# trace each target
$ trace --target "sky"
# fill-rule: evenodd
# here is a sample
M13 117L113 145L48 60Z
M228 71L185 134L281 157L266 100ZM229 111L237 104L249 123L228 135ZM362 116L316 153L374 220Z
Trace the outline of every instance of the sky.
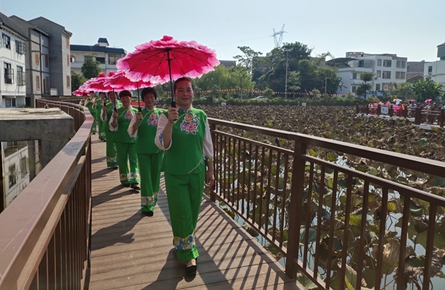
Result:
M314 56L329 52L335 57L344 57L346 52L353 51L377 54L384 53L396 54L400 57L407 57L409 61L437 61L437 45L445 43L445 0L377 0L371 1L349 0L226 0L222 1L208 0L106 0L0 0L0 12L8 16L15 15L25 20L30 20L41 16L59 24L72 33L71 44L86 45L94 45L100 37L106 37L111 47L122 48L131 53L137 45L169 35L178 40L193 40L214 50L219 60L232 60L234 56L241 54L237 46L248 46L255 51L265 54L271 51L282 33L282 44L299 42L308 46ZM273 37L274 29L278 36Z

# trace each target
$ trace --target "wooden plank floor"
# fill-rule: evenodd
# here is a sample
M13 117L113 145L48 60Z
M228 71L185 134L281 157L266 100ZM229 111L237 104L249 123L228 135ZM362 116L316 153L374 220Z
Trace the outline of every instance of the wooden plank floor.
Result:
M106 169L105 150L105 143L98 140L97 135L92 135L93 215L92 213L92 256L90 289L232 289L297 289L296 282L285 275L283 267L231 218L207 198L203 198L197 229L197 244L200 255L197 275L192 280L184 276L184 264L177 260L172 249L172 235L166 193L160 191L158 203L153 217L141 216L139 192L120 186L117 170ZM161 180L161 188L165 187Z

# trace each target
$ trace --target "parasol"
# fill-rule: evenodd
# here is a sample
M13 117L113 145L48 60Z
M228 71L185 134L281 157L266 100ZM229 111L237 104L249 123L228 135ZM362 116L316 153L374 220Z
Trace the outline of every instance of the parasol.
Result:
M124 71L126 76L132 81L147 81L159 84L169 81L172 98L172 106L175 106L172 81L182 77L195 78L213 70L219 63L213 50L194 41L179 41L165 35L161 40L153 40L137 46L135 51L128 53L125 57L118 60L117 65L118 70Z

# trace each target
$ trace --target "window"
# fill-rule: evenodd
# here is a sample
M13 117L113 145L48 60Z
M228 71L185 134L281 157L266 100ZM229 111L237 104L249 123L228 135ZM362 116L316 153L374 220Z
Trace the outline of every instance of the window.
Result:
M44 55L45 67L45 68L49 68L49 56L50 55L46 54Z
M41 84L40 83L40 76L36 75L36 90L39 91L40 91Z
M396 67L399 68L404 68L406 67L406 63L405 61L397 60L396 63Z
M9 167L9 188L13 187L16 183L17 182L16 175L16 171L15 164L14 164L10 166Z
M10 63L4 63L4 80L6 84L13 84L14 76L14 70L12 68Z
M40 65L40 53L39 52L35 52L35 63L36 65Z
M44 88L44 92L47 93L49 90L50 84L49 86L50 80L50 79L48 76L44 78L43 84Z
M25 74L23 70L23 67L19 66L17 66L17 85L21 86L25 85Z
M96 61L97 61L101 64L105 64L105 57L96 57Z
M66 78L66 84L67 82L66 87L69 88L71 87L70 83L71 79L69 75L67 75Z
M391 67L392 65L392 60L383 60L383 66L386 67Z
M376 91L380 91L380 84L376 84Z
M357 79L357 73L353 73L352 75L352 79Z
M67 36L65 39L66 39L66 48L69 49L70 47L70 40Z
M17 40L15 41L16 47L16 52L19 54L23 54L21 55L25 54L25 43L21 41Z
M377 78L381 78L382 77L381 72L381 70L377 70L377 74L376 72Z
M70 59L71 63L75 63L76 61L76 60L75 56L71 56Z
M120 55L116 54L109 54L108 57L108 64L112 65L116 65L117 62L120 57Z
M16 99L14 98L6 97L8 98L4 98L5 108L15 108L16 106Z
M391 77L391 71L383 71L382 78L386 79L390 79Z
M382 59L377 59L377 66L382 66Z
M405 72L403 72L397 71L396 74L396 79L405 79Z
M352 92L355 93L356 91L356 86L352 86Z
M364 67L364 60L360 60L359 63L358 67L359 66L360 67Z
M26 159L29 159L25 156L20 159L20 165L21 177L22 179L26 177L26 175L28 172L28 160Z
M432 72L432 68L434 67L430 66L428 68L428 73L431 74Z
M68 53L66 57L67 63L68 68L70 65L70 56Z
M2 36L2 47L4 47L8 49L10 49L10 37L7 35L3 33Z

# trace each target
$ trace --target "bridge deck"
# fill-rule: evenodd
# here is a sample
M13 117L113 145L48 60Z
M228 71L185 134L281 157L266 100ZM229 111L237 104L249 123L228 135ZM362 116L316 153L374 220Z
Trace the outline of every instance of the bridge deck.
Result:
M160 191L158 204L152 217L142 216L139 207L140 200L138 192L119 186L118 170L106 169L105 152L105 143L98 140L97 135L92 135L92 143L93 210L92 215L92 256L90 289L204 289L298 289L295 282L287 277L282 266L253 238L222 210L208 199L203 197L197 228L198 248L200 254L197 275L193 280L184 276L184 265L177 260L172 249L172 235L166 193Z

